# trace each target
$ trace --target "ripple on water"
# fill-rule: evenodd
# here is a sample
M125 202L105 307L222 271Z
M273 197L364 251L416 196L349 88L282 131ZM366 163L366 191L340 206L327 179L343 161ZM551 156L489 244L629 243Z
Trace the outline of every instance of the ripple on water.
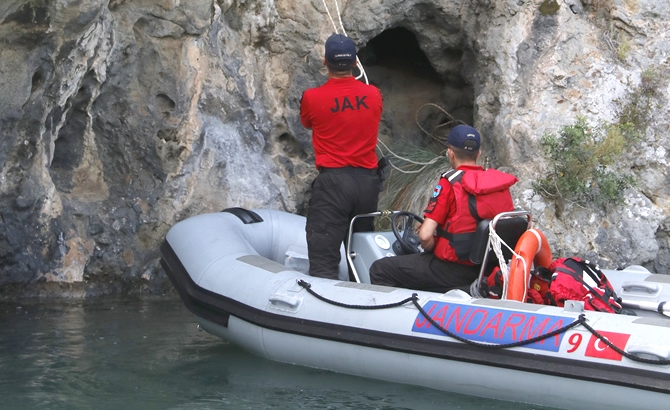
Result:
M149 299L141 300L102 299L91 301L49 301L0 304L0 408L15 409L320 409L518 409L532 409L536 407L447 393L416 387L383 382L265 360L204 332L197 332L195 319L177 299Z

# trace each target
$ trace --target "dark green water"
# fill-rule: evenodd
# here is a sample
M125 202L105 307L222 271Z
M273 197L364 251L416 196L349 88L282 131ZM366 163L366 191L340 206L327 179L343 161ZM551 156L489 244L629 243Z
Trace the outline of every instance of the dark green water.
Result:
M0 409L348 409L531 409L537 407L471 397L355 377L269 361L258 357L206 333L198 331L193 317L177 299L126 300L114 299L99 299L91 301L58 301L0 302Z

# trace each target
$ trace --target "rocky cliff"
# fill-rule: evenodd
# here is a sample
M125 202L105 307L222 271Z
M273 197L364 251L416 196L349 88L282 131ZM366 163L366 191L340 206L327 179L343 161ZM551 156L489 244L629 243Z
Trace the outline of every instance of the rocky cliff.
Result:
M382 89L385 103L380 139L390 148L405 142L428 145L419 123L444 123L439 110L425 110L429 103L482 130L485 154L493 166L515 173L521 181L513 191L518 207L531 210L537 226L547 234L555 254L587 256L610 268L638 263L663 274L670 269L668 156L670 87L664 74L670 65L670 3L653 0L338 0L3 0L0 7L0 290L4 295L93 295L114 292L161 292L170 287L159 265L158 247L170 225L191 215L234 207L267 207L303 213L315 173L309 132L300 126L298 108L302 90L323 83L322 44L329 34L344 29L357 43L368 80ZM581 119L594 126L619 122L632 103L640 120L638 138L625 140L624 150L609 167L636 180L621 193L622 202L605 208L542 195L537 184L552 166L540 141ZM431 173L408 188L406 207L418 211L437 176ZM644 86L655 98L639 101Z

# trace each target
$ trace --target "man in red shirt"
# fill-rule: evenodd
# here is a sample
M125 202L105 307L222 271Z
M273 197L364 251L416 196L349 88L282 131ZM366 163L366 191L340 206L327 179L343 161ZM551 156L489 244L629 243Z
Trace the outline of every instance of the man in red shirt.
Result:
M312 185L312 193L307 214L306 232L311 276L338 279L341 245L346 237L350 220L357 214L377 211L378 197L381 187L376 151L378 129L382 111L382 99L380 91L375 87L356 80L352 74L356 59L356 47L352 40L342 34L334 34L326 40L324 64L328 69L328 80L324 85L306 90L301 98L300 115L302 125L312 130L312 138L318 175ZM372 230L372 218L361 218L354 226L355 231Z
M371 283L375 284L438 292L442 293L455 288L459 288L468 292L472 283L478 278L480 266L475 266L469 259L471 240L477 224L482 219L492 218L499 213L513 211L514 207L509 187L518 181L516 177L493 169L485 170L476 164L480 151L481 138L478 130L466 125L458 125L451 130L447 140L447 154L453 170L443 173L424 212L424 222L419 228L419 237L424 252L420 253L383 258L372 264L370 268Z

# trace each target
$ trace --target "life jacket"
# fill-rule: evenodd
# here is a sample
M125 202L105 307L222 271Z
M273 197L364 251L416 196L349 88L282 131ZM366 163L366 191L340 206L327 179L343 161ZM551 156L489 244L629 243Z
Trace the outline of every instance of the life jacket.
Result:
M588 261L575 257L570 258L560 258L554 261L548 268L553 273L549 289L550 296L555 305L563 307L567 300L583 301L585 310L590 310L613 313L622 313L621 299L617 296L608 280L598 266Z
M446 221L437 231L438 235L448 240L449 245L446 251L447 261L469 261L469 254L477 224L480 220L494 218L497 214L514 210L513 200L508 188L518 181L515 176L494 169L482 170L471 170L465 171L456 169L446 172L440 176L446 178L452 186L456 201L456 212L449 216Z
M540 266L531 271L531 278L526 297L526 303L550 305L563 307L568 300L583 301L585 310L598 311L612 313L624 313L621 304L621 300L614 291L611 284L597 265L577 257L570 258L560 258L552 262L548 268ZM493 299L500 299L503 291L504 281L500 268L496 266L487 279L484 296ZM585 274L590 280L585 279Z

